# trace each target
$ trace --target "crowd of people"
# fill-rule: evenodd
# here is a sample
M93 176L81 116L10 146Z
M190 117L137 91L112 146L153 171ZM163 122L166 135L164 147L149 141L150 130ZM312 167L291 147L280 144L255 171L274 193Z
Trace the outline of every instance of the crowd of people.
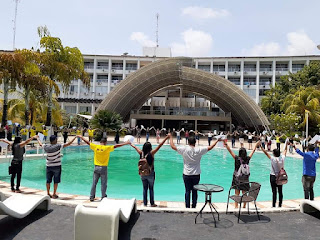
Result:
M46 182L47 194L53 198L58 198L57 191L58 185L61 180L61 150L69 146L77 139L78 145L82 141L90 146L94 154L94 165L93 180L90 195L90 201L95 201L96 185L101 177L101 194L102 198L107 197L107 186L108 166L110 158L110 154L115 149L127 145L131 145L137 152L140 160L145 158L148 168L147 175L141 175L141 179L143 187L143 203L147 207L148 199L148 191L152 208L156 206L154 199L154 192L155 174L154 163L156 154L167 140L172 149L182 156L183 162L183 180L185 187L185 206L195 208L197 204L197 191L192 188L200 182L200 175L201 173L200 164L202 156L215 147L220 140L231 155L234 161L234 171L231 184L235 190L235 194L239 195L241 190L243 193L249 189L249 178L250 174L243 174L240 179L239 172L244 166L248 166L253 155L258 148L261 149L270 160L271 164L270 173L270 183L272 191L272 207L276 206L277 194L279 199L278 207L282 207L283 196L282 185L277 183L277 177L284 164L287 153L288 146L290 151L296 148L296 152L303 157L303 172L302 181L305 198L312 200L314 199L313 185L316 177L316 170L315 166L316 162L319 157L319 150L317 141L313 144L309 144L305 147L306 143L302 141L303 151L299 150L296 145L292 136L285 141L285 148L281 155L280 149L281 139L284 135L258 134L242 131L227 132L218 134L215 132L202 133L198 131L179 129L156 129L152 127L143 128L138 127L127 129L127 134L134 134L137 139L137 143L141 143L142 131L145 131L146 140L141 149L129 141L119 144L119 131L116 130L115 145L107 145L107 139L104 135L99 144L93 143L93 138L95 129L89 128L87 130L89 139L85 138L82 129L72 129L76 135L68 141L71 131L71 129L63 128L59 128L63 138L63 144L58 143L58 129L54 129L54 134L50 136L47 143L48 130L44 127L41 132L45 136L41 142L34 127L28 128L22 127L19 132L21 134L15 137L13 142L3 136L0 141L7 143L12 149L13 160L12 159L9 171L11 175L11 191L20 193L23 157L25 152L25 146L35 139L46 153ZM228 136L231 136L231 147L235 147L236 138L239 138L240 147L237 155L231 148L228 143ZM154 150L149 140L151 131L155 132L157 146ZM208 140L208 146L199 146L200 136L207 136ZM252 150L249 155L244 147L244 138L248 139L248 150ZM271 151L271 141L276 141L276 148ZM186 145L181 143L182 134L186 141ZM53 180L53 192L51 195L50 188ZM161 135L165 137L160 143ZM173 139L174 135L176 138L176 144ZM236 202L234 207L238 207ZM216 140L212 141L215 136ZM17 178L15 186L15 178Z

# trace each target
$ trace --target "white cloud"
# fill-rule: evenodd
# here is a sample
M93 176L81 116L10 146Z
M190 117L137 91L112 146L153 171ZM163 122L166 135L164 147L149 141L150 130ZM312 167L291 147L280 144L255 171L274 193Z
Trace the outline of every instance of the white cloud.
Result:
M291 32L287 34L288 43L289 43L287 47L287 54L290 55L301 55L312 54L314 53L316 49L316 45L309 37L304 31L299 31L297 32Z
M187 7L182 9L182 15L186 15L196 19L204 19L219 18L226 17L230 15L231 15L230 12L224 9L217 9L207 8L196 6L190 6L192 7Z
M211 54L210 52L212 48L213 42L211 35L205 32L201 31L196 31L191 28L181 33L183 41L183 43L175 43L175 42L171 44L172 52L174 56L190 56L195 57L208 56Z
M141 45L144 47L154 47L156 46L156 42L153 41L149 39L149 37L142 32L133 32L130 37L130 40L136 41Z
M248 56L265 56L288 55L290 56L295 55L301 55L314 54L316 50L316 45L314 41L310 39L310 37L303 31L298 31L292 32L286 34L287 42L284 47L281 47L279 43L275 42L271 42L258 44L254 46L250 49L243 49L241 54Z

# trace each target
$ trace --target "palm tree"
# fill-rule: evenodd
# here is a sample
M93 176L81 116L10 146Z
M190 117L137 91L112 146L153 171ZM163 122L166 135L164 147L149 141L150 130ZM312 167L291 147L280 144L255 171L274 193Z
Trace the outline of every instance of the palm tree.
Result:
M94 116L90 122L94 128L97 128L104 132L107 131L120 129L122 123L122 117L117 113L106 110L99 110Z
M306 114L308 114L308 117L312 126L315 126L320 123L320 104L319 100L320 96L320 91L314 87L300 87L297 91L288 95L285 99L282 108L286 113L295 113L300 116L302 120L301 127L306 125Z

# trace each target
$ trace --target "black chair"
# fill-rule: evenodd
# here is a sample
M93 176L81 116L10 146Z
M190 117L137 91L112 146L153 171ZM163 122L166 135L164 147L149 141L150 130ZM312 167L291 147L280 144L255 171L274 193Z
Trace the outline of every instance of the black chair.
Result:
M244 182L236 185L231 186L231 188L229 189L227 205L226 214L228 213L229 199L231 199L240 204L239 208L238 223L239 223L240 216L241 212L241 207L242 203L247 203L248 205L248 215L249 213L249 204L250 202L254 202L256 211L259 221L260 221L260 217L258 212L256 204L256 200L258 196L261 186L262 185L256 182ZM234 195L230 196L230 192L231 190L239 187L240 186L244 186L242 185L247 186L248 190L241 195Z

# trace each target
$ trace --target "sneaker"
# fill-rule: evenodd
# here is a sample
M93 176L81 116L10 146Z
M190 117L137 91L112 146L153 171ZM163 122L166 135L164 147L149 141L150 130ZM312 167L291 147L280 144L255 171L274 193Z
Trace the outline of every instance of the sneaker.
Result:
M94 200L94 198L90 198L90 202L93 202Z
M158 205L155 204L151 205L151 207L158 207L156 206Z
M12 190L10 191L15 192L15 189L13 188L10 189Z

